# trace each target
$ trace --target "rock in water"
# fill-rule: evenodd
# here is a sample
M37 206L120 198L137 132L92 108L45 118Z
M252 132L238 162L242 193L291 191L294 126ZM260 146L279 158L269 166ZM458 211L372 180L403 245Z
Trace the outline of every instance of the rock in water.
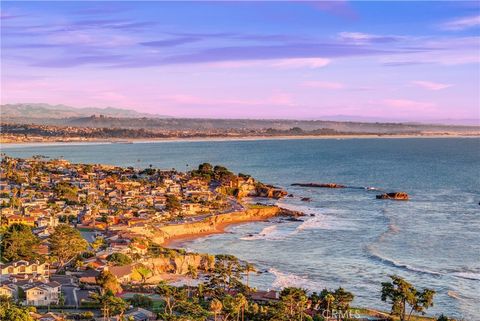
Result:
M385 194L376 195L376 199L383 199L400 200L408 200L409 198L408 194L404 192L393 192L391 193L383 193Z
M343 185L334 183L294 183L290 185L292 186L309 187L328 188L344 188L347 186Z

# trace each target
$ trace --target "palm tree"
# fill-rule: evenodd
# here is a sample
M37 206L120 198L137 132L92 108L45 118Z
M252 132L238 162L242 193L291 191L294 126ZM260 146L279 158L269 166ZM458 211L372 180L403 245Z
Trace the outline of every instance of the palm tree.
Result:
M214 320L217 321L217 315L222 311L223 305L221 301L215 298L210 302L210 309L214 314Z
M186 275L188 278L189 276L188 283L188 297L190 297L190 293L191 283L192 279L196 279L198 276L198 271L196 267L190 264L188 265L188 269Z
M330 293L328 293L324 298L324 299L327 304L327 318L328 318L330 310L330 305L335 301L335 297Z
M246 274L246 283L248 291L249 289L249 276L250 272L257 272L257 271L254 265L250 264L251 263L246 263L244 267L244 271Z
M244 321L244 315L245 307L247 306L248 302L248 301L244 295L240 293L235 297L237 304L240 308L241 313L242 321ZM239 318L237 314L237 316L237 321Z

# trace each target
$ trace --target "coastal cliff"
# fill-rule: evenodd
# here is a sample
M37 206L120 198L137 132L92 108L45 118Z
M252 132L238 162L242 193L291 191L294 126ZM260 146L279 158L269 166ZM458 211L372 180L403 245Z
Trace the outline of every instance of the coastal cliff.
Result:
M152 271L153 275L160 275L163 273L170 273L180 275L185 275L188 271L189 266L193 266L200 271L208 271L213 268L214 258L208 254L187 253L180 255L181 254L171 257L166 256L158 257L154 257L148 258L143 260L142 263Z
M246 210L222 214L215 215L208 217L204 220L199 222L186 223L170 225L159 227L158 231L155 236L155 242L162 244L167 243L172 240L182 238L186 238L203 235L222 233L225 227L229 225L238 223L265 220L277 216L301 216L301 213L287 210L276 206L262 206L258 207L253 207Z

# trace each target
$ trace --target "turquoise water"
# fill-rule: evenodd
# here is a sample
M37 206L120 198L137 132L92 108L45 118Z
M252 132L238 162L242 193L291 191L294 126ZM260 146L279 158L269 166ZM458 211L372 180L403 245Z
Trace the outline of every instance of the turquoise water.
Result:
M214 253L230 253L252 262L263 272L254 278L254 284L263 288L275 288L288 285L300 286L313 290L343 286L356 294L355 304L373 307L385 307L380 300L380 282L387 280L389 274L399 274L420 287L432 287L438 292L431 315L443 313L468 320L480 320L480 157L480 139L462 138L442 139L329 139L193 142L177 142L121 144L32 146L3 147L1 151L13 156L26 157L37 154L55 157L62 156L74 162L105 163L124 166L147 167L150 163L157 167L184 170L203 162L224 165L237 172L249 173L263 181L287 188L296 197L280 200L280 205L312 214L300 222L284 222L277 220L231 227L226 234L207 237L183 244L191 250ZM412 201L404 202L375 200L376 190L368 190L363 187L372 187L387 191L407 191ZM357 188L337 189L323 189L291 187L293 182L336 182ZM311 202L301 202L300 197L311 197Z

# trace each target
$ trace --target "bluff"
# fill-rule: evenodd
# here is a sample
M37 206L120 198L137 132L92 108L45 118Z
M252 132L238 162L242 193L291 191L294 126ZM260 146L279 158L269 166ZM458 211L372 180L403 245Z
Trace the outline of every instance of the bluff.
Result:
M209 216L202 221L188 223L167 225L159 227L154 237L154 242L161 244L173 239L198 235L214 234L223 232L224 227L231 224L253 221L260 221L268 219L272 217L284 215L287 216L299 216L303 214L291 211L274 206L263 206L257 207L255 206L244 211L240 211L228 213Z

